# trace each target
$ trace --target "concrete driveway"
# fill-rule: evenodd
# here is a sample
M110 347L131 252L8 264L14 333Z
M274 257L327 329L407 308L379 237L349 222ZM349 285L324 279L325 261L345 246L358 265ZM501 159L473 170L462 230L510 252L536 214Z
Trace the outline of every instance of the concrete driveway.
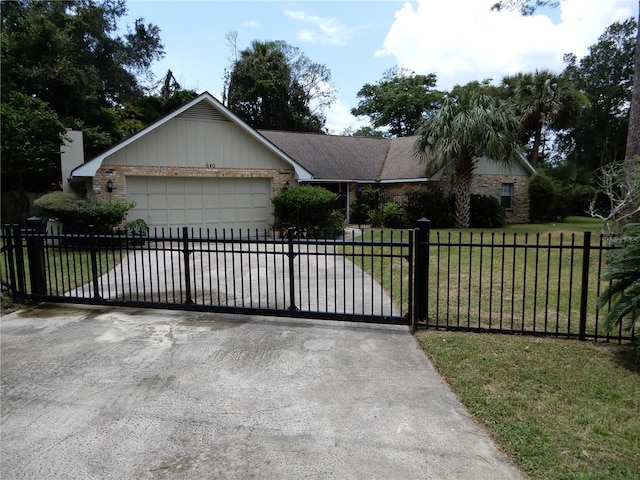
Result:
M43 305L1 317L1 479L287 479L310 478L343 479L523 479L445 387L405 327L120 308Z

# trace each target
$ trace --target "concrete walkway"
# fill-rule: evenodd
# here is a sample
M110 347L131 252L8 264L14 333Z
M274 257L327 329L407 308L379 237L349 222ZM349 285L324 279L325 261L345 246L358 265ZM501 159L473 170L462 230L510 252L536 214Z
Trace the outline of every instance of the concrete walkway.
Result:
M507 460L483 431L479 429L437 375L406 327L232 316L213 314L118 308L44 305L1 317L1 479L289 479L312 478L335 479L525 479Z

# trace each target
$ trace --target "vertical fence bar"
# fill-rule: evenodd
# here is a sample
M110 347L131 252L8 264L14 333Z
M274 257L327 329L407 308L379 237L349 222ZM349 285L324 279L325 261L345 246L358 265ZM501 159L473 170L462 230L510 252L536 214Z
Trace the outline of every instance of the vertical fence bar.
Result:
M427 319L428 295L428 271L429 263L428 259L429 253L428 249L431 220L423 217L417 221L415 254L414 285L415 315L417 320L422 320Z
M93 298L101 298L99 292L99 282L98 269L96 241L96 234L95 236L96 229L94 225L90 225L89 228L90 232L89 237L90 246L91 266L91 271L93 291Z
M581 296L580 303L579 335L579 339L583 341L586 339L587 308L589 272L591 236L591 231L585 231L584 234L583 251L582 274Z
M189 259L190 252L188 242L188 227L182 227L183 247L183 262L184 268L185 288L186 304L192 304L193 302L191 291L191 281Z
M288 310L293 311L298 310L298 308L295 304L295 283L294 278L295 274L294 265L294 259L295 255L294 251L293 244L294 229L290 227L288 230L288 254L287 252L288 260L289 282L289 288L290 302Z

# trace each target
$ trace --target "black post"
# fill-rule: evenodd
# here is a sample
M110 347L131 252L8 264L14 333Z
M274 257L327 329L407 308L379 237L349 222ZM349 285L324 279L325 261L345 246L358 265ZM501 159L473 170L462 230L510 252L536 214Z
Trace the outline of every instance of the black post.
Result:
M17 285L17 292L19 300L25 300L26 295L25 263L23 245L21 227L15 223L12 228L13 238L13 243L16 254L16 263Z
M188 227L182 227L183 239L183 250L184 270L185 274L186 304L194 304L192 297L191 290L191 280L190 275L189 256L190 254L188 242Z
M415 303L414 314L417 320L422 320L427 319L428 315L427 304L428 306L428 271L429 249L430 220L423 217L417 221L415 248L415 262L414 273L415 277L414 286L414 299Z
M96 234L96 230L95 225L89 225L89 235L91 262L91 268L93 291L93 298L96 299L101 298L99 291L99 276L97 256Z
M18 292L16 280L16 247L14 242L13 233L10 225L5 225L3 232L6 244L5 245L5 262L7 266L9 277L8 279L9 287L12 291L12 295L16 296Z
M587 310L588 288L589 277L590 257L591 231L585 231L584 233L582 273L581 296L580 300L579 339L584 341L586 338Z
M288 253L289 279L289 283L290 305L287 310L294 311L299 309L295 304L295 298L294 259L296 255L293 250L293 244L294 228L289 227L287 232L288 242Z
M46 295L46 289L44 251L44 239L42 233L42 218L34 216L27 219L27 224L28 228L26 233L27 247L27 255L29 264L31 291L32 295Z

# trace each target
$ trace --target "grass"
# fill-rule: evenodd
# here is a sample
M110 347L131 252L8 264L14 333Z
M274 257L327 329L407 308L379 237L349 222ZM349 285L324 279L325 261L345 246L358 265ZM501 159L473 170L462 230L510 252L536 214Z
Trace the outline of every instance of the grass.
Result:
M91 251L85 248L49 247L44 249L44 267L46 271L47 287L48 293L52 295L61 295L66 292L90 283L92 279ZM97 273L99 277L120 263L123 251L115 248L98 249L96 257ZM3 260L0 270L0 274L3 279L9 279L9 267ZM31 291L30 269L26 268L24 273L27 292ZM3 310L6 312L14 308L7 297L3 295ZM23 247L23 259L27 262L27 249ZM14 266L15 272L18 266Z
M605 285L599 280L606 261L606 251L599 249L601 222L590 218L569 217L564 223L546 224L509 225L501 229L432 230L430 236L429 265L429 287L425 294L427 301L428 314L423 323L442 326L526 332L553 332L559 335L577 335L579 331L582 284L582 250L585 229L592 232L590 259L587 278L586 335L607 335L598 324L600 315L596 308L597 298ZM396 306L406 313L409 300L408 289L393 288L407 277L406 261L395 260L382 268L377 256L384 248L363 246L344 252L357 264L376 278L390 294ZM401 232L389 230L365 231L365 237L376 241L399 237ZM359 248L365 250L365 255L359 256Z
M469 412L484 424L504 450L532 479L640 479L640 364L629 358L630 349L613 345L531 337L426 331L415 334L420 345Z

